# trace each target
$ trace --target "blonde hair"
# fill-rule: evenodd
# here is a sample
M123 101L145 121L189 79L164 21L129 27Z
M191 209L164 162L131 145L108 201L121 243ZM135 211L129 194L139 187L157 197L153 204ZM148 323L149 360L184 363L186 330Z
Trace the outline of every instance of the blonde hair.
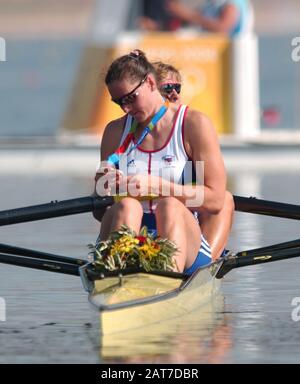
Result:
M173 65L164 63L160 61L156 62L153 62L152 64L156 72L156 76L158 84L158 86L164 82L167 77L170 73L175 75L177 79L177 80L180 84L182 82L182 78L180 73Z

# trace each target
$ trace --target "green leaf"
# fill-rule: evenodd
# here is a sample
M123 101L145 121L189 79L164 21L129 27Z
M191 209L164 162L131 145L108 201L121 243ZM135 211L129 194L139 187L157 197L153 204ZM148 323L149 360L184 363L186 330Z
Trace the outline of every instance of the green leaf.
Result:
M146 244L150 245L156 243L160 248L160 252L154 257L145 259L139 251L140 245L138 244L134 246L126 256L124 259L124 255L114 251L115 252L113 256L111 254L111 250L116 241L120 240L124 235L134 239L136 236L135 232L126 226L122 226L119 231L114 231L106 241L102 241L95 245L90 243L88 246L95 260L94 265L99 269L106 269L111 270L122 269L131 266L140 266L147 271L150 271L154 269L168 270L172 270L174 263L172 256L178 249L176 244L166 239L157 238L153 235L148 233L148 227L144 226L138 235L146 237Z

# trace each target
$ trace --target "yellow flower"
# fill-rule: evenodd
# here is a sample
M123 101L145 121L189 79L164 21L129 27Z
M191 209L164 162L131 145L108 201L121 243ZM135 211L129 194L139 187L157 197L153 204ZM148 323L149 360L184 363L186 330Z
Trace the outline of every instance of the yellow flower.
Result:
M144 243L139 249L139 251L141 255L144 259L151 259L159 254L160 250L160 248L156 243L152 243Z
M110 255L113 256L117 254L122 255L124 255L130 253L133 249L139 242L138 240L133 238L133 237L127 235L123 235L120 239L116 240L112 246L110 251Z
M142 228L138 235L128 227L122 226L119 231L112 232L108 239L108 240L100 242L97 246L94 247L94 255L97 267L110 270L123 269L132 266L143 267L147 272L155 269L171 270L173 266L172 256L177 249L174 243L171 242L167 239L154 239L153 236L149 235L146 227Z

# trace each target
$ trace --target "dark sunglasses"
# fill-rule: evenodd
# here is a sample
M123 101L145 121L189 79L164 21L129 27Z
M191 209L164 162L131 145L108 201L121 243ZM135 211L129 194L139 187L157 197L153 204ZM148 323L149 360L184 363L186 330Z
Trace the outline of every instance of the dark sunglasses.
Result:
M132 91L117 99L112 99L112 101L121 107L125 106L126 105L134 103L134 102L139 94L137 91L137 90L146 80L148 75L148 73Z
M171 94L173 91L174 90L178 93L176 94L180 94L181 90L181 84L179 83L165 83L166 84L162 84L160 87L162 93Z

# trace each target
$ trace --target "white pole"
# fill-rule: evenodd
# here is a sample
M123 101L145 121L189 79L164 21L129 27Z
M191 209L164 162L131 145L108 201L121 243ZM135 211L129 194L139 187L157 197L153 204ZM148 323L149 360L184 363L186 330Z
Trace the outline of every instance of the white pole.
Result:
M258 135L260 131L259 90L259 75L258 52L258 40L256 36L248 33L247 35L236 38L232 40L232 77L232 105L233 127L233 133L240 137L252 137Z

